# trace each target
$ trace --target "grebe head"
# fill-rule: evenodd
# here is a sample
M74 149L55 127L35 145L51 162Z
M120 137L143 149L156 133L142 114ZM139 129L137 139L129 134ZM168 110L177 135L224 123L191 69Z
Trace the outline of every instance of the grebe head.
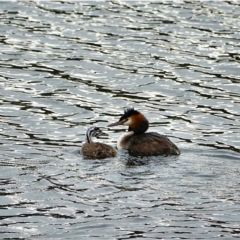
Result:
M103 132L100 128L95 126L90 126L92 127L89 127L86 133L86 141L87 143L91 143L92 141L92 137L100 138L98 137L103 136L108 136L108 134Z
M136 134L142 134L147 131L149 124L148 125L148 120L138 111L133 108L129 108L125 110L123 115L121 117L118 122L113 123L107 126L110 127L120 125L124 125L129 127L128 130L129 131L133 131L135 135Z

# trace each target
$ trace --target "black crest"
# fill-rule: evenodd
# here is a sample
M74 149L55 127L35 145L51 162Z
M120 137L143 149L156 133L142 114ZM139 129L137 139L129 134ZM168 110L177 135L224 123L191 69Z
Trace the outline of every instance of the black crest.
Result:
M130 116L139 114L140 112L136 110L133 108L126 108L128 109L124 110L124 113L120 119L120 121L124 119L131 117Z

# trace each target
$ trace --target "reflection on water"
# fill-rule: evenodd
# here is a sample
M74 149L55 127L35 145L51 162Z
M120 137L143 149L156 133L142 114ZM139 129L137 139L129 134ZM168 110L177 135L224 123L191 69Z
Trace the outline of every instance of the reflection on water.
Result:
M9 2L0 2L0 42L1 46L0 63L1 139L0 143L1 187L1 217L0 230L2 238L74 238L79 237L109 239L150 238L177 238L184 239L239 238L239 184L240 88L239 62L240 46L239 17L240 5L236 2L137 2L131 1L109 2ZM181 156L166 158L162 157L142 158L130 157L126 151L119 151L118 159L98 161L84 161L79 154L87 127L94 124L109 131L111 138L103 141L113 146L125 128L107 129L107 125L122 114L123 108L133 106L148 117L151 129L165 134L182 150Z

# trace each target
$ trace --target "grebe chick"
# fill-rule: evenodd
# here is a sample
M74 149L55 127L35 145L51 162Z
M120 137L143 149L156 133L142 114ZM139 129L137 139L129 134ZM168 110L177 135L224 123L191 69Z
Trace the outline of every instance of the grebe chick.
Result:
M100 136L107 136L109 135L105 133L100 130L100 128L93 126L89 128L88 129L86 133L86 142L84 143L80 152L84 157L84 158L91 159L101 159L115 157L117 156L117 154L116 150L112 147L106 144L92 141L92 137L96 137L97 138Z
M164 156L173 155L180 155L180 151L177 146L173 143L164 135L154 132L149 132L145 133L149 126L148 120L138 111L133 108L126 109L118 122L107 125L110 127L119 125L123 125L128 126L128 132L122 135L119 139L117 143L117 149L126 149L134 155L143 156L151 156L166 155Z

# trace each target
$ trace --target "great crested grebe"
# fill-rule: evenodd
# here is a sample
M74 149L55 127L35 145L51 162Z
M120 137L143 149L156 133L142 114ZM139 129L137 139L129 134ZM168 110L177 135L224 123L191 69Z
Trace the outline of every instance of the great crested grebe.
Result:
M107 136L109 135L101 131L99 127L91 126L93 127L88 128L87 132L86 133L86 142L84 143L80 152L85 158L90 159L101 159L115 157L117 156L117 154L116 150L112 147L106 144L92 141L92 137L96 137L97 138L100 136Z
M145 156L172 155L180 155L180 151L177 146L173 143L164 135L159 134L155 132L149 132L145 133L149 126L148 120L138 111L133 108L126 109L118 122L107 125L110 127L120 125L124 125L129 127L128 132L124 134L118 139L117 146L118 149L127 149L131 153L135 155Z

